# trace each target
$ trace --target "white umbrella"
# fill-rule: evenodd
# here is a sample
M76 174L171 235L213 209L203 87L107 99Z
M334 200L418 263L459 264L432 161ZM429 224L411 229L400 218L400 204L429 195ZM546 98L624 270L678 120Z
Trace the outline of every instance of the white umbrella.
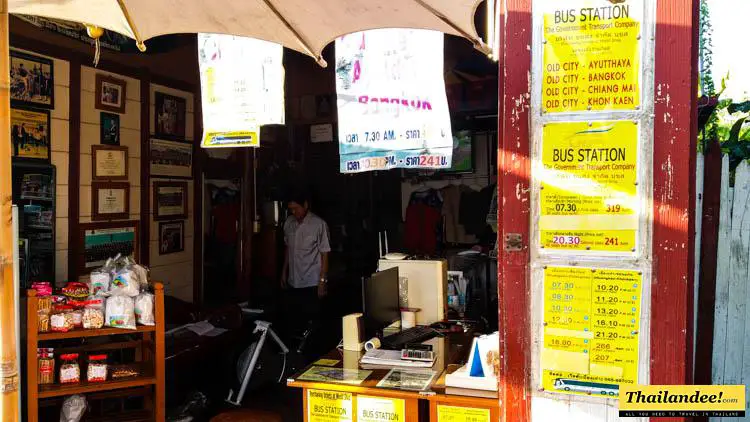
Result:
M431 29L468 38L479 50L489 54L489 49L477 34L474 22L474 14L481 0L209 0L8 0L8 11L12 14L25 14L84 23L114 31L136 40L141 49L148 39L162 35L180 33L219 33L250 37L275 42L313 57L324 66L321 54L324 47L339 36L367 29L384 28L400 28Z

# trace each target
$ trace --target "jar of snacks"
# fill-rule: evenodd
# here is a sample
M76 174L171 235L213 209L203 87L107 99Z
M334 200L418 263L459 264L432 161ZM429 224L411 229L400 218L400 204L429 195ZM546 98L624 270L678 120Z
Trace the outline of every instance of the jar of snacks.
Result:
M87 382L102 382L106 381L107 377L107 354L101 354L99 355L90 355L89 358L87 370Z
M40 312L36 315L38 316L38 321L37 319L38 325L38 332L43 333L49 332L50 330L50 313L44 313Z
M102 309L90 308L86 308L83 312L83 317L82 324L84 329L98 329L103 327L104 323L104 313Z
M55 376L55 362L52 348L38 348L38 383L41 385L53 384Z
M49 332L50 328L50 316L52 305L52 299L49 295L45 296L38 297L37 302L37 313L38 317L37 322L38 328L38 332L44 333Z
M80 309L75 309L70 312L72 319L73 327L74 329L78 328L82 328L83 319L83 315L84 311Z
M37 304L37 308L38 312L42 313L48 313L51 311L52 305L52 297L50 296L45 296L39 297L38 295Z
M72 307L65 305L54 307L50 319L50 330L54 332L66 332L71 331L74 327L74 317L72 313Z
M61 384L76 383L80 382L80 367L78 361L78 354L65 354L60 357L61 361L60 370L60 375L59 379Z

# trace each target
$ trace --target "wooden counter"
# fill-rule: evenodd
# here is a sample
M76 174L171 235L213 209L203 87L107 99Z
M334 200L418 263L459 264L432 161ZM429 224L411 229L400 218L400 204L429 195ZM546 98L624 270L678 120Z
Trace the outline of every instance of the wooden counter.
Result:
M303 413L305 422L313 422L317 419L308 412L310 392L323 392L346 393L343 397L351 398L351 414L338 420L345 421L362 421L358 417L358 402L363 398L392 399L397 407L403 406L404 420L408 422L427 421L439 422L438 413L467 411L475 413L474 419L465 419L477 422L498 420L500 403L496 392L482 392L491 397L476 397L469 395L447 394L444 382L445 370L450 367L451 371L464 363L468 356L472 338L462 333L448 335L444 338L436 338L427 343L432 344L437 356L436 361L432 368L396 368L406 371L434 371L434 377L429 387L422 390L401 389L377 386L394 367L376 369L367 365L359 365L359 359L365 352L354 352L335 349L287 380L288 386L303 389ZM335 370L348 369L346 378L352 381L330 381L304 380L298 379L312 367L329 368ZM370 371L360 382L356 371ZM384 420L388 419L366 418L367 421ZM460 421L465 420L459 418L450 420ZM332 421L337 419L324 418Z

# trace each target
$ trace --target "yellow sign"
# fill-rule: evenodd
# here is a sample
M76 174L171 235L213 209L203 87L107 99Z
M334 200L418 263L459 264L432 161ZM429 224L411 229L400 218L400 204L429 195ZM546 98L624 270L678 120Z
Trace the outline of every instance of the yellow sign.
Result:
M307 404L308 422L351 422L353 418L352 394L343 392L316 390L308 390Z
M547 391L563 393L611 397L617 397L620 384L636 384L638 380L638 355L642 275L637 271L614 269L600 269L573 267L547 267L544 271L544 313L543 344L541 360L542 374L542 387Z
M490 422L490 409L472 408L451 406L437 405L437 412L438 422Z
M621 417L682 417L695 416L718 417L744 417L746 409L745 390L745 385L623 385L620 391L619 412Z
M643 0L630 0L617 3L605 0L569 0L564 2L548 0L544 3L543 21L543 44L542 105L545 112L551 113L585 111L633 110L640 105L640 55L641 25L644 9Z
M633 121L600 121L596 122L566 122L545 124L543 134L540 204L540 244L544 249L561 250L612 252L635 252L637 247L638 213L640 206L637 186L639 125Z
M331 359L319 359L313 364L316 365L327 366L331 367L332 366L336 366L340 361L341 360Z
M206 131L203 137L201 144L203 148L234 147L259 147L260 141L259 139L260 129L258 128L252 131L236 131L230 132Z
M402 422L406 421L405 416L405 402L401 399L393 399L378 397L357 396L357 422Z

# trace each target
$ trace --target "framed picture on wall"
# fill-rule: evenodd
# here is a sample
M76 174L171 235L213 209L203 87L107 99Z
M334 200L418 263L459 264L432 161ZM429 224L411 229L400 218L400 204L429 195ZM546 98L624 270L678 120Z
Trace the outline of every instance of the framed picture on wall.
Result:
M79 225L79 250L84 252L79 254L78 265L79 275L84 275L103 265L107 259L112 258L119 254L123 256L132 256L136 262L140 261L138 246L139 238L139 222L134 220L129 221L85 223Z
M54 68L53 61L45 58L10 50L10 82L11 102L15 105L28 106L49 109L54 109Z
M125 219L129 219L130 185L126 182L92 182L92 220L104 220Z
M126 99L126 81L101 74L97 74L95 81L95 108L100 110L123 114L125 113Z
M49 161L51 157L50 111L46 110L36 110L24 107L13 107L11 110L11 131L12 157L22 159L32 159Z
M155 92L155 113L154 117L155 127L155 137L171 139L184 139L186 130L186 99L181 97L174 96L159 92Z
M188 216L188 186L187 182L168 182L156 181L153 185L153 217L154 221L181 219L186 219Z
M191 178L192 174L193 147L192 143L157 139L150 139L150 172L151 176Z
M121 146L99 145L91 145L92 167L92 180L121 180L125 181L129 179L128 170L128 148Z
M159 222L159 255L165 255L184 251L184 221L172 221L168 222Z
M104 145L120 146L120 116L117 114L102 112L100 114L100 142Z

